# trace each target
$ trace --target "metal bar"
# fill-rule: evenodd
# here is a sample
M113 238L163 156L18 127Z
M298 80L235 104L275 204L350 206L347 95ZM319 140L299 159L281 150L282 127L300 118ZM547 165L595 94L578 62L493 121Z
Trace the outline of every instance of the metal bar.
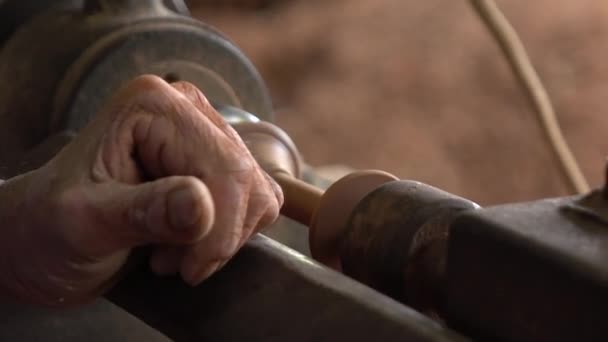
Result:
M463 338L411 309L363 285L320 265L298 253L266 237L258 236L248 243L234 259L221 271L200 286L192 289L176 278L159 279L143 269L130 274L110 295L110 299L169 337L178 341L203 341L207 340L230 341L377 341L461 341Z

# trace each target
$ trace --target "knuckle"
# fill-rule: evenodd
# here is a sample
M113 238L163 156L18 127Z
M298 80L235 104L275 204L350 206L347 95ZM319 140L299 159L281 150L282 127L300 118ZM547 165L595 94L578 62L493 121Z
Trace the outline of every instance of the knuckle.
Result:
M135 113L134 108L139 108L149 114L174 117L177 112L175 111L183 110L185 101L195 103L207 116L214 111L212 106L200 90L193 84L183 81L172 84L171 85L161 78L157 76L148 74L136 77L127 83L119 90L111 103L109 112L129 116ZM178 118L182 116L177 115Z
M231 248L222 248L217 251L216 258L217 261L225 261L230 259L235 253L235 251Z
M193 84L189 82L185 81L176 81L178 82L171 83L174 87L180 90L189 91L198 91L198 88Z
M198 87L191 83L184 81L179 81L171 84L174 88L181 93L190 101L199 107L199 109L203 111L205 115L209 115L212 111L212 107L208 99Z
M276 200L277 211L280 211L280 208L282 208L285 201L284 194L279 185L277 184L275 188L274 194L275 202Z
M279 208L276 204L272 203L269 202L264 213L263 214L259 224L256 230L260 230L265 228L269 225L273 223L278 219L279 215Z
M228 260L236 253L236 243L234 242L237 235L241 235L234 232L232 234L228 234L225 238L225 241L216 241L216 244L206 246L208 250L203 253L208 255L210 257L206 258L216 262L220 262Z
M85 202L81 193L76 189L66 189L53 196L54 200L51 200L51 213L57 213L60 215L70 215L67 217L73 217L76 215L82 214L84 211L88 209L84 204Z
M271 176L264 172L265 177L268 183L269 188L270 188L269 192L269 196L274 199L275 204L276 202L277 212L283 206L284 202L284 194L281 187L280 186Z
M198 98L197 99L206 104L209 104L209 102L198 87L191 83L186 81L180 81L178 82L172 83L172 86L187 95L194 95Z
M232 158L231 164L232 164L229 168L231 172L234 176L237 182L241 187L246 188L250 188L250 192L256 192L257 188L256 179L257 170L255 165L250 158L243 158L236 155Z
M268 203L259 200L251 199L250 207L255 208L250 212L249 217L246 218L243 233L248 235L258 231L260 227L264 225L264 224L267 219L266 215L268 207Z
M250 181L253 182L253 181L257 176L259 169L255 161L250 157L243 157L245 158L241 158L241 164L243 169L246 173Z
M185 176L181 176L179 179L178 186L182 186L185 188L191 189L195 189L199 187L201 181L196 177L191 175L187 175Z
M256 232L265 228L276 221L280 214L281 203L275 194L267 184L266 184L258 190L259 192L250 198L250 206L254 206L258 208L251 213L253 217L249 218L252 223L248 232Z
M267 199L268 203L272 203L272 209L277 212L278 212L283 205L284 201L284 195L282 189L278 183L269 175L264 171L260 169L259 171L262 175L263 183L263 188L265 192Z
M280 208L277 202L275 201L274 203L270 204L268 208L267 207L266 215L269 219L271 221L270 223L274 222L279 216L280 214Z
M211 227L214 221L215 214L211 196L206 186L197 178L193 176L182 176L178 182L173 185L173 189L169 197L169 210L173 219L173 224L187 228L185 230L184 237L195 241L199 240Z
M231 231L226 237L225 241L219 245L217 252L217 259L224 261L231 259L236 253L241 243L244 239L245 232L244 227L238 227Z
M142 75L137 77L130 81L127 87L129 89L134 89L138 91L145 90L156 90L165 89L167 85L166 81L159 77L154 75Z
M171 100L167 101L171 89L168 83L158 76L150 75L142 75L133 79L121 88L114 99L111 108L128 109L120 111L123 114L133 114L136 107L152 114L164 111L159 109L167 107Z

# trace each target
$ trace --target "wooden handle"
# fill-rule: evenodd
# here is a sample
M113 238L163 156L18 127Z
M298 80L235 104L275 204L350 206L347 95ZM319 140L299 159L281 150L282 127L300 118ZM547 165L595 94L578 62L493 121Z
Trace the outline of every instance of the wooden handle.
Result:
M260 165L282 188L285 200L281 213L286 216L305 225L309 226L323 194L323 190L304 182L299 179L302 162L300 155L292 140L286 133L276 126L266 122L245 122L232 125L248 146L252 154Z
M321 201L323 194L323 190L297 179L292 176L285 173L278 173L272 176L281 187L283 191L285 200L281 212L284 215L307 226L310 226L313 216Z

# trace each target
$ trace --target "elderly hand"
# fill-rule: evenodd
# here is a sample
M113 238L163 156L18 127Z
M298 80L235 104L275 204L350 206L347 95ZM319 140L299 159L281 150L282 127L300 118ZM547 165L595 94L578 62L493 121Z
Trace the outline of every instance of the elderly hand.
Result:
M184 280L192 285L198 284L220 268L244 243L250 236L276 219L283 201L282 192L273 180L260 168L236 133L209 104L201 92L189 83L169 84L154 76L142 76L125 86L76 138L53 159L41 168L0 184L0 293L39 304L55 306L70 306L92 299L111 287L134 246L154 245L150 261L151 269L159 274L181 273Z

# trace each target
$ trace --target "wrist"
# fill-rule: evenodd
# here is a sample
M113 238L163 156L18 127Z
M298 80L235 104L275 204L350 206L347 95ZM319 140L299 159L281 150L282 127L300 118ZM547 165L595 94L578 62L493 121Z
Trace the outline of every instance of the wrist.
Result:
M24 227L32 216L36 205L40 205L40 197L39 190L44 186L37 181L36 171L32 171L4 180L0 180L0 233L4 237L10 236L16 227ZM7 241L10 239L3 239L2 240Z
M21 261L23 258L21 247L25 246L24 243L28 231L29 219L32 215L26 208L28 190L31 188L32 176L28 173L5 180L0 180L0 233L2 237L0 240L0 298L7 297L20 302L27 301L24 290L22 287L22 272L27 269L21 266Z

